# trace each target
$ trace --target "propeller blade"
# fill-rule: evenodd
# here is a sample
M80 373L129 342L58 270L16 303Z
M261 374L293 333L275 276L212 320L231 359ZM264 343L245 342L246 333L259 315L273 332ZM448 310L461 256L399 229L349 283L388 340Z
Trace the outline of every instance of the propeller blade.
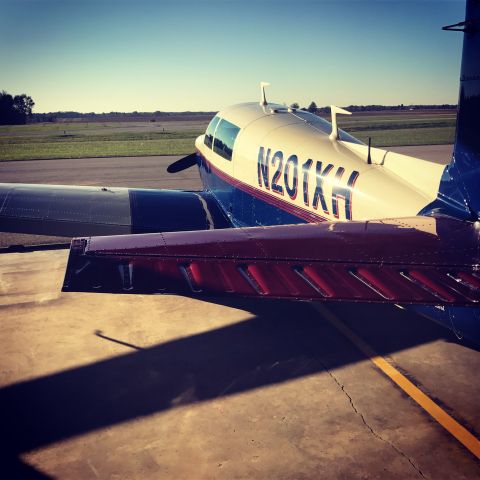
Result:
M197 153L193 153L189 155L178 160L171 164L167 167L167 172L170 173L176 173L191 167L197 164Z

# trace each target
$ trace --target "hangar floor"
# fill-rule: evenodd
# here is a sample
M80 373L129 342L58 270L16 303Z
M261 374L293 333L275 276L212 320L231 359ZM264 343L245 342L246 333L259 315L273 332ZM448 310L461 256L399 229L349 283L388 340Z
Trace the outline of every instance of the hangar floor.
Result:
M480 431L479 382L480 353L477 347L457 340L451 332L419 317L393 307L335 303L320 311L305 303L237 301L224 304L170 296L122 296L59 293L68 252L62 250L0 255L0 421L2 478L179 478L192 479L215 478L359 478L480 478L480 465L475 455L384 374L337 327L344 324L413 383L453 419L477 437ZM23 161L0 166L1 181L122 185L179 188L197 188L194 169L183 172L183 179L167 178L164 168L174 159L154 157L137 160L146 167L133 168L133 159L109 159L103 167L108 178L102 177L97 159L91 170L87 160L48 161L36 166ZM152 183L156 171L160 183Z

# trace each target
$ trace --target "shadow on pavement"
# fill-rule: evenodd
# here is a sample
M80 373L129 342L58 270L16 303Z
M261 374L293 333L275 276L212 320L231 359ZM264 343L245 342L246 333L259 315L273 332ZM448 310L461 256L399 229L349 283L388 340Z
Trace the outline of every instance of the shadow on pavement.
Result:
M99 341L113 341L133 347L133 351L113 358L5 387L0 390L0 415L3 467L10 471L10 478L45 478L40 474L18 460L19 454L87 432L191 403L201 402L282 382L363 360L363 356L308 304L272 301L263 303L237 301L228 304L251 311L257 316L246 321L143 349L95 331ZM353 315L367 330L382 327L378 334L383 340L382 354L447 337L450 332L428 321L390 306L339 304L336 313L352 322Z

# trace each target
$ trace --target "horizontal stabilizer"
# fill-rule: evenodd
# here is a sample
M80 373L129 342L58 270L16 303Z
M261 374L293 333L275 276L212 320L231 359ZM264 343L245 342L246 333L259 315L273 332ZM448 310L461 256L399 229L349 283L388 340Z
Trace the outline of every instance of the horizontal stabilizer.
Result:
M405 219L363 222L309 224L223 230L77 239L73 240L63 291L124 293L175 293L190 296L215 296L232 295L310 300L345 300L396 303L475 305L480 301L479 232L476 225L445 218L416 217Z

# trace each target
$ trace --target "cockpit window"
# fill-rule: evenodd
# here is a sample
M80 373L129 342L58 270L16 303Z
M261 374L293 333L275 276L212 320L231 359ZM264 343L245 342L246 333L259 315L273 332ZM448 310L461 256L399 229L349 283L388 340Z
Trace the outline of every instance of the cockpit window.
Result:
M220 119L220 117L216 116L210 121L210 122L207 128L204 139L204 144L208 146L210 148L212 148L213 143L213 139L214 133Z
M233 124L223 119L222 118L216 129L214 137L213 151L220 155L227 160L231 160L235 140L240 130L240 128Z

